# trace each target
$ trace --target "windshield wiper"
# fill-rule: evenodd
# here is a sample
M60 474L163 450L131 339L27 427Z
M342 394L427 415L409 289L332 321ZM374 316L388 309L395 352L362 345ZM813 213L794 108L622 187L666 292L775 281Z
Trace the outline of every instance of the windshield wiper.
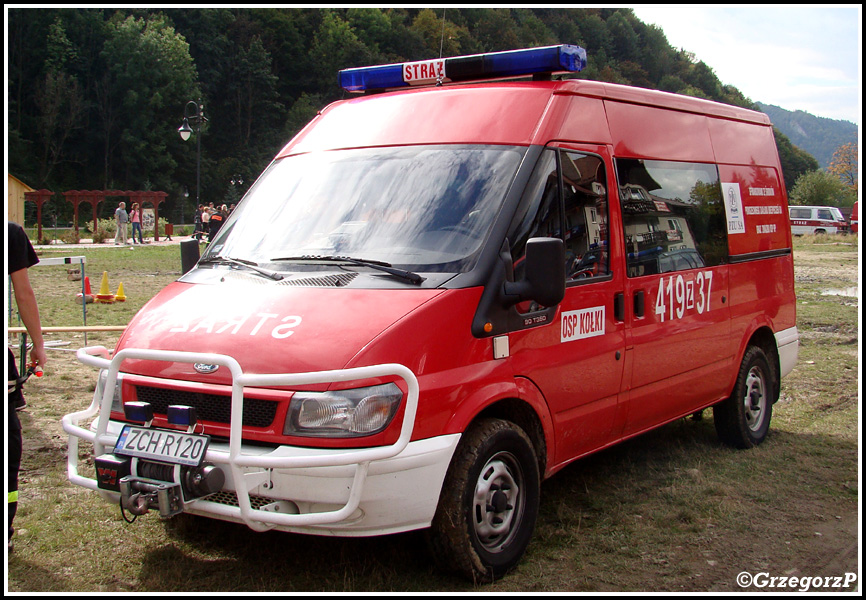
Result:
M224 262L246 267L253 270L262 275L276 281L284 279L284 277L280 273L259 267L257 263L247 260L215 255L214 256L202 259L199 264L217 263Z
M356 266L369 267L389 274L407 281L416 285L420 285L425 279L414 272L394 267L387 262L342 256L302 255L298 256L283 257L271 259L271 262L311 262L342 263Z

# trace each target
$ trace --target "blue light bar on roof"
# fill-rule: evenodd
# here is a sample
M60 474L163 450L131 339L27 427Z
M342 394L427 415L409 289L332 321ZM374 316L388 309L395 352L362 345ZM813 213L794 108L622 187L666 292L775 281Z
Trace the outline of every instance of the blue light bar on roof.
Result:
M532 75L538 73L557 73L581 71L586 65L586 52L582 47L571 45L554 46L430 60L341 70L339 74L340 85L347 91L357 92L446 83L498 79Z

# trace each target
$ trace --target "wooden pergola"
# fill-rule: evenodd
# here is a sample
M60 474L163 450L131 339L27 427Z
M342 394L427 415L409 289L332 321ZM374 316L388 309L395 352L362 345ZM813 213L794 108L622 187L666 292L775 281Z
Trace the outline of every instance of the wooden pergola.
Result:
M70 190L63 193L64 197L73 205L74 217L74 226L76 234L78 233L78 223L79 205L83 202L90 203L93 212L94 234L98 227L98 209L100 204L109 198L124 197L129 199L128 206L137 201L143 208L147 202L153 206L155 219L154 240L159 242L159 205L166 200L167 193L160 191L135 191L113 190ZM41 239L41 211L37 210L37 214L39 234Z
M53 195L52 191L45 189L41 189L39 190L26 192L24 193L25 201L32 201L36 203L37 207L37 240L42 240L42 225L41 221L43 204L49 200Z

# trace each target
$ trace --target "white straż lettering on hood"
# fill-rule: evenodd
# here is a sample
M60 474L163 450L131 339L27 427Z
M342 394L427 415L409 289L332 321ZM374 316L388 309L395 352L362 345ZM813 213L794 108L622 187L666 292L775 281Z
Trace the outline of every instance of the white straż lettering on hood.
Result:
M140 324L171 333L243 336L269 335L277 340L290 337L303 320L301 316L273 311L274 307L257 304L250 296L250 288L238 286L220 287L216 295L211 286L197 285L142 314Z

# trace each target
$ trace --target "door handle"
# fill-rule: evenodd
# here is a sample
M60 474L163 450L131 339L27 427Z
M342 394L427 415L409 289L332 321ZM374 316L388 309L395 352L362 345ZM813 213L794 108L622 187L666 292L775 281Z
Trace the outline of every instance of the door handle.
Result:
M634 312L635 318L643 318L645 313L645 294L643 290L639 290L634 292L633 300L634 304Z
M625 312L624 293L619 292L614 295L614 317L615 321L619 322L623 322L625 319Z

